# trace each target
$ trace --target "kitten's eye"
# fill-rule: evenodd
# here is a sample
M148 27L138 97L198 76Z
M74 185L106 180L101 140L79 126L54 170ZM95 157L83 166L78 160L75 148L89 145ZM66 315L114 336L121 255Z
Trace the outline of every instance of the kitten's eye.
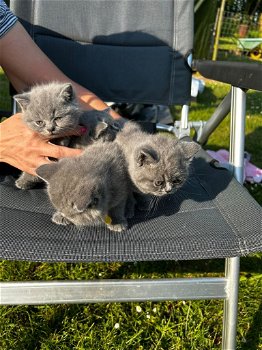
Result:
M61 122L62 118L63 117L58 117L54 119L55 123L55 124L59 124Z
M86 207L91 208L97 207L95 206L97 205L99 200L97 199L99 198L94 197L96 198L93 198L92 202Z
M45 122L41 120L37 121L35 121L35 124L38 126L44 126L45 124Z
M158 187L163 185L164 181L161 180L157 180L153 183L156 184L154 185Z
M96 206L98 203L98 198L95 197L92 202L93 206Z
M178 185L182 183L182 180L178 178L175 179L171 182L175 185Z

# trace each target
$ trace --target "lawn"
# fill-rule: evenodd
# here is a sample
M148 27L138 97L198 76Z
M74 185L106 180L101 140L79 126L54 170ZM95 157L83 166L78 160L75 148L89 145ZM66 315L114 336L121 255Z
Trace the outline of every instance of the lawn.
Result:
M126 303L71 305L15 306L1 307L0 330L1 334L0 345L1 350L69 350L73 349L80 350L194 350L221 349L223 302L219 300L193 301ZM224 260L202 260L193 262L179 261L160 262L68 264L64 263L36 263L1 261L0 266L1 280L8 281L67 279L76 280L110 278L137 278L223 276ZM237 350L262 350L261 327L262 323L261 302L262 260L261 254L256 254L241 259L238 330L237 335ZM261 94L252 91L248 93L247 104L246 149L252 156L252 162L262 168L262 115ZM207 81L205 91L198 97L198 101L191 104L191 120L206 120L229 89L228 85ZM227 117L209 139L206 148L215 150L229 147L229 117ZM8 109L10 103L6 103L7 85L4 75L0 73L0 109ZM261 185L247 185L249 192L262 204L262 192ZM172 108L175 115L176 109Z

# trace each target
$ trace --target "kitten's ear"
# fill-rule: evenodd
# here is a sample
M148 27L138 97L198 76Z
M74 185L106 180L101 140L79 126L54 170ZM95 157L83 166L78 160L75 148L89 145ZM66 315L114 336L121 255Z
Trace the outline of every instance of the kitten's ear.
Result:
M152 148L150 147L145 147L138 149L135 154L135 158L138 165L139 166L147 165L158 162L159 160L157 152Z
M99 139L108 128L110 126L105 122L99 122L96 126L94 132L94 139Z
M20 106L23 112L24 111L27 109L27 108L30 102L30 93L25 93L21 94L18 94L13 96L13 97L15 100Z
M60 95L61 96L62 96L65 101L70 102L74 100L75 96L75 94L72 86L71 83L67 83L65 84L64 84L61 90Z
M191 141L192 142L183 141L179 141L179 145L182 147L183 153L186 159L188 160L192 158L201 148L201 147L198 143Z
M59 168L59 166L57 162L53 162L55 163L46 164L42 165L36 169L36 174L42 179L46 182L49 183L49 182L51 178L56 172Z

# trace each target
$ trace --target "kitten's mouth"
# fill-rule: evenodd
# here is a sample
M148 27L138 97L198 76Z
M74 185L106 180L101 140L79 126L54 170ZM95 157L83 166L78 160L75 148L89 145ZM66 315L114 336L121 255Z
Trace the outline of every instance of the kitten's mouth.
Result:
M50 138L56 138L56 137L58 134L60 138L61 134L54 132L47 132L44 134Z
M155 192L154 195L159 197L164 196L170 195L175 193L177 190L177 188L173 188L172 190L167 190L169 191L164 190L159 192Z

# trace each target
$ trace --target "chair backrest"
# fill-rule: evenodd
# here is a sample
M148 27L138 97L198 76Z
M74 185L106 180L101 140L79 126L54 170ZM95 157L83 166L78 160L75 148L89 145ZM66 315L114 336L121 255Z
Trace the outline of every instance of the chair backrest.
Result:
M90 0L65 1L59 0L10 0L10 7L35 41L57 66L71 78L89 89L106 101L138 103L177 104L186 104L190 101L191 70L187 62L187 57L192 52L193 38L193 8L194 2L190 0L102 0L98 1Z

